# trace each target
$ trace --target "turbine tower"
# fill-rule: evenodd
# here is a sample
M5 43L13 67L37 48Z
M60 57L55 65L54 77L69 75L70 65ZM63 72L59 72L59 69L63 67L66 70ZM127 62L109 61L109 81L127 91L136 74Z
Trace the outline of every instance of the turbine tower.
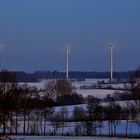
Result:
M65 48L66 52L66 79L70 78L69 77L69 47L68 46Z
M113 79L113 49L114 45L113 44L109 44L110 54L110 83L112 83Z
M0 48L1 49L5 47L7 45L5 43L1 43L0 41ZM1 50L0 51L0 70L1 68L2 63Z

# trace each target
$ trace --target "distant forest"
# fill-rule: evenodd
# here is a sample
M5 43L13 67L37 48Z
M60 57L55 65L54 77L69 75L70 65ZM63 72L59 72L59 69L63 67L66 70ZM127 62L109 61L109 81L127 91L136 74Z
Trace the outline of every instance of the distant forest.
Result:
M56 71L50 72L52 71L37 71L33 73L28 73L20 71L16 71L12 72L16 77L17 82L38 82L42 80L43 79L64 79L65 77L65 72L60 72ZM70 79L74 79L83 80L88 78L89 79L96 78L100 79L101 78L109 78L110 74L109 72L86 72L74 71L70 71L69 73L69 77ZM116 78L129 78L133 73L133 71L129 71L125 72L114 72L113 74L115 79Z

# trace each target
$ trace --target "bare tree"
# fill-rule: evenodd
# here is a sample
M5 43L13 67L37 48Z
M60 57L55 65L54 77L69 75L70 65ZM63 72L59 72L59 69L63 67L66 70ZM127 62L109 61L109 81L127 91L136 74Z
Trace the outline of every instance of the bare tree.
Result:
M51 123L51 124L53 127L53 133L51 134L56 135L57 133L58 128L62 125L61 124L60 120L61 116L60 113L56 112L54 112L48 117L50 118L48 118Z
M57 96L56 91L56 80L49 80L45 83L45 87L46 93L47 98L53 99L55 101Z
M96 135L96 127L97 129L96 122L94 121L85 121L84 124L84 133L87 137L88 136Z
M71 94L73 89L72 86L72 85L71 81L63 79L64 80L57 80L56 83L56 92L58 96L61 96L67 94L65 95L70 94Z
M68 111L66 107L62 107L59 112L60 116L60 120L62 131L62 135L64 135L64 130L65 124L68 122L66 122L68 118Z
M131 86L131 90L135 100L138 106L139 112L140 110L140 69L138 68L131 77L130 80Z
M86 116L87 117L85 109L82 107L80 107L76 106L73 111L73 112L72 116L73 120L77 121L81 121L86 120Z
M15 99L16 95L15 97L14 93L16 85L16 79L14 74L8 71L4 71L0 72L0 100L1 102L0 106L1 120L3 127L3 134L7 133L6 132L7 125L8 121L10 122L10 126L12 126L13 118L12 112L15 108Z
M105 115L105 119L108 120L109 131L109 135L114 136L112 135L116 135L116 130L117 126L119 123L119 121L121 117L121 109L120 105L115 103L116 102L110 102L108 106L104 108Z
M75 126L74 131L75 129L75 135L78 136L84 135L84 132L83 127L84 129L83 124L85 123L79 122L75 122Z
M84 123L85 131L87 135L96 135L97 129L99 127L98 123L99 125L98 121L102 120L103 116L103 112L102 107L100 104L100 100L99 99L94 97L95 96L88 96L88 100L87 111L88 118L87 118L88 120Z

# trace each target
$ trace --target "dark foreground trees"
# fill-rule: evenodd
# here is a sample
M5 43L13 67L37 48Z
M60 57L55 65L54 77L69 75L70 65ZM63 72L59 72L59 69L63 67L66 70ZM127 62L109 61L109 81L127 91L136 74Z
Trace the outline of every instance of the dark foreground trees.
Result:
M50 115L52 104L53 106L54 102L53 100L46 97L42 98L40 97L35 89L35 88L30 87L27 85L26 84L20 85L16 83L16 78L13 73L6 71L2 71L0 74L0 125L2 126L2 130L1 128L3 134L8 133L13 133L17 134L20 133L19 128L20 125L22 121L23 123L23 133L25 134L29 134L27 133L31 132L31 128L33 124L31 123L33 119L34 120L36 121L35 126L36 131L37 133L42 126L40 123L39 119L42 118L43 118L42 122L46 121L46 115L47 117L49 113ZM44 128L44 134L45 132L45 126ZM38 125L41 125L41 127L40 126Z
M4 71L0 73L0 123L1 128L0 133L7 134L5 133L16 134L23 133L24 135L31 134L42 134L46 135L47 133L47 127L49 127L48 122L52 122L52 126L54 126L54 130L53 135L55 135L57 131L59 124L62 129L62 133L61 134L63 135L68 113L66 109L64 108L58 112L54 112L52 107L55 105L61 105L72 104L72 102L76 103L80 103L83 101L83 97L81 95L77 95L74 91L74 90L70 81L62 80L54 81L50 81L46 86L46 90L47 90L46 94L42 95L40 95L35 87L31 87L26 84L20 84L16 83L16 78L13 73L6 71Z
M134 99L136 102L138 106L139 112L140 110L140 69L137 69L133 74L130 79L131 87L131 91L133 95Z

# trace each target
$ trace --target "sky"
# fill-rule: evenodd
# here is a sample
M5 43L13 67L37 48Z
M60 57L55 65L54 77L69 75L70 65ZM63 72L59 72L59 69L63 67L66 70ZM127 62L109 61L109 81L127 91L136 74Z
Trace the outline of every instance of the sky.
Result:
M114 45L113 51L114 71L120 71L135 70L139 66L140 54L140 4L140 0L0 0L0 42L7 44L4 48L0 48L0 69L4 69L31 72L41 70L50 70L65 71L66 57L64 50L67 43L70 47L69 60L69 68L73 71L109 71L109 50L108 45L111 41Z

